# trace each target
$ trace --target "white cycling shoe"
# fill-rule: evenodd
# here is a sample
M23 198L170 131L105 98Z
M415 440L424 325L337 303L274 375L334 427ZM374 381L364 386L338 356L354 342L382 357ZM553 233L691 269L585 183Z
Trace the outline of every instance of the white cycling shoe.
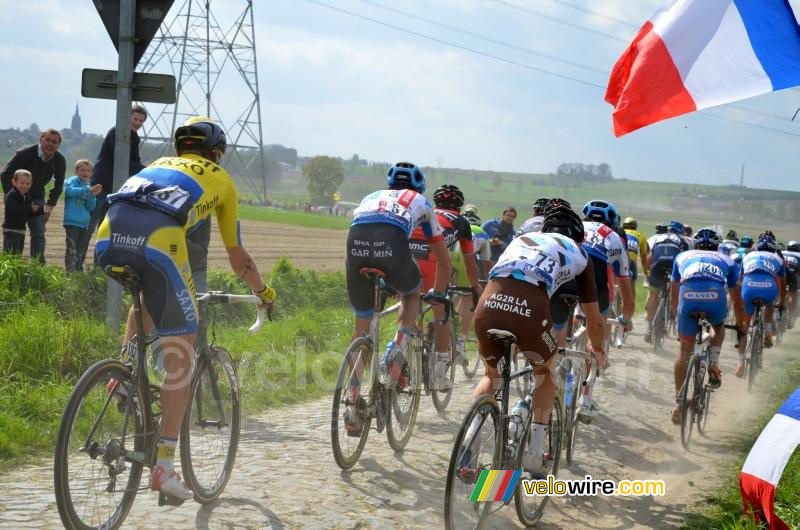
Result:
M446 391L450 389L451 385L448 376L449 361L446 359L437 359L435 362L434 376L432 386L433 390L442 391Z
M522 457L522 466L523 470L529 473L534 480L544 480L547 475L547 469L544 463L544 459L541 455L538 456L528 451L524 451Z
M582 423L586 424L590 424L599 416L600 412L594 403L590 404L592 405L581 404L578 413L578 420Z
M183 483L178 473L174 470L168 473L162 466L156 465L151 469L150 484L151 490L160 492L185 501L193 498L194 494Z

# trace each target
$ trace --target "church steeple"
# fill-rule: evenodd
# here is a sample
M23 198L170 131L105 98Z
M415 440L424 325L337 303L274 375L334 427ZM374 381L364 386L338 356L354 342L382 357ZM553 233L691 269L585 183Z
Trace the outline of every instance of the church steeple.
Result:
M80 135L82 134L81 125L81 118L79 112L78 103L76 103L76 107L74 116L72 118L71 129L75 134Z

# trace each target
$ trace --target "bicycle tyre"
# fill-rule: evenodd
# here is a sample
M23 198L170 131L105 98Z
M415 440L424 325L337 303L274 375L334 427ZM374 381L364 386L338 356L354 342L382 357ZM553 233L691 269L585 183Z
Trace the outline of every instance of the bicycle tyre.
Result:
M662 348L665 333L666 323L666 304L665 297L659 295L658 303L653 324L653 348L655 352Z
M440 413L443 413L447 407L451 399L453 391L456 367L457 346L455 332L454 322L451 318L449 322L450 330L450 349L453 359L449 363L446 375L448 382L448 388L445 390L432 390L431 395L435 409Z
M445 489L444 516L446 530L460 530L464 528L478 528L489 513L493 510L492 501L478 502L469 500L482 471L499 468L502 449L498 443L502 427L499 404L494 397L483 395L470 408L464 418L454 442L448 467ZM472 435L471 440L467 440L468 431L474 420L479 416L483 418L478 427ZM467 458L463 448L472 450ZM484 454L483 448L489 449ZM473 519L477 519L476 523L472 524ZM468 441L470 447L465 447Z
M547 475L557 476L560 462L563 437L563 418L564 410L560 395L556 392L553 408L550 416L547 443L548 455ZM535 525L541 518L550 498L549 496L542 496L540 502L534 504L532 508L526 506L526 499L539 499L539 496L527 497L521 479L532 478L528 473L527 477L524 469L522 475L518 483L514 497L517 516L521 523L527 527ZM526 451L530 438L530 423L521 446L519 455Z
M105 387L111 378L117 379L119 385L127 384L132 390L131 369L120 361L108 359L99 361L86 370L75 386L65 408L57 436L54 463L54 489L58 510L65 527L78 529L117 528L123 523L134 501L141 479L144 463L125 459L120 453L114 462L127 464L129 473L121 496L117 502L113 497L119 491L109 492L105 489L113 483L115 491L117 480L109 482L110 465L102 461L109 456L106 452L110 450L122 452L128 439L132 442L133 451L143 455L148 436L145 424L149 416L142 411L138 392L129 392L133 405L128 407L128 414L120 410ZM76 430L91 428L96 423L100 427L121 421L132 423L132 430L120 444L111 445L114 436L104 430L95 434L96 441L89 445L97 452L94 457L78 449L86 440L89 432L79 434ZM73 487L70 475L70 461L76 458L84 463L73 467L81 472L87 464L96 471L97 481L109 484L105 487L86 487L86 494ZM89 495L108 493L108 501L98 503L90 508L93 520L86 521L86 509L82 515L78 513L76 500L79 495ZM98 518L96 508L102 509L108 507L109 514ZM85 408L89 419L82 422L80 415ZM101 416L90 411L99 405ZM87 502L82 502L83 507L87 509Z
M565 424L565 455L567 464L571 465L573 461L574 449L580 422L577 417L579 411L578 402L580 395L581 384L583 379L582 374L583 370L579 368L574 375L571 393L571 405L569 406L565 403L565 412L564 416ZM576 361L570 361L571 364Z
M481 363L481 357L478 351L477 340L468 336L464 343L464 351L463 353L466 357L466 363L462 363L462 369L465 376L469 379L473 379L477 373ZM470 359L471 356L467 354L468 349L467 344L474 345L474 361Z
M186 414L180 431L181 466L187 485L194 493L194 498L198 503L207 504L220 496L231 476L237 453L241 426L239 388L239 381L234 363L230 355L224 348L214 345L211 349L211 365L201 361L192 379L192 388ZM213 459L214 452L219 457Z
M690 444L693 427L696 422L695 403L697 398L696 393L696 372L699 368L699 360L696 356L692 356L689 362L685 379L682 387L680 396L681 408L681 442L684 448L688 449Z
M421 346L418 340L412 342L406 355L406 362L408 366L408 375L410 380L404 389L391 388L383 395L390 401L387 407L386 424L387 437L389 444L395 452L402 451L408 443L412 434L420 402L422 379L422 363Z
M760 322L757 322L753 329L753 332L751 336L751 354L749 358L747 378L748 391L752 391L759 368L759 363L763 348L763 337L762 326Z
M367 337L359 337L352 342L348 348L341 363L334 392L331 416L331 440L334 459L341 469L346 470L352 468L358 460L366 443L368 437L372 416L367 414L362 414L363 424L361 435L351 449L344 441L354 438L347 435L344 423L345 408L351 373L351 363L358 359L359 355L363 354L365 372L370 371L371 367L370 359L373 347L372 341ZM377 374L369 373L367 379L370 383L366 398L364 399L364 386L362 381L356 406L361 409L365 408L367 404L374 403L375 391L375 382L377 382Z

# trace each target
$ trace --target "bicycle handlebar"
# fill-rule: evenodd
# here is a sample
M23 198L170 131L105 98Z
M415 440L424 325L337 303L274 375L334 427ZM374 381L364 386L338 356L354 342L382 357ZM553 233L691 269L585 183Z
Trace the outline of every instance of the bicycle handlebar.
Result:
M220 304L249 303L258 304L263 303L257 295L239 295L213 291L206 293L198 293L197 297L198 303L203 303L211 305ZM266 313L266 309L259 308L256 321L248 330L251 335L256 333L262 327L265 322L267 317Z

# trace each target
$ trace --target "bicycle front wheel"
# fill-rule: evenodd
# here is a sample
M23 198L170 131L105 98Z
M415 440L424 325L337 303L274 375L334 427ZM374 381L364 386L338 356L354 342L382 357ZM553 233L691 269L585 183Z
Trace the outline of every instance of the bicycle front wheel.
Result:
M450 326L450 348L452 360L447 364L447 370L445 374L446 388L439 390L432 390L431 396L436 410L441 413L446 409L451 399L454 385L456 359L458 355L454 323L452 318L447 325ZM435 354L433 355L434 363L434 378L435 376L435 363L439 361L435 359Z
M666 301L664 297L660 295L653 323L653 346L655 352L662 348L664 337L666 333Z
M689 361L686 377L680 393L681 413L681 441L684 448L688 449L690 444L693 427L696 421L696 406L698 398L696 380L699 367L699 359L693 355Z
M446 479L444 512L445 526L446 530L459 530L467 528L480 528L490 512L503 506L503 503L497 503L490 499L485 501L472 500L473 494L482 472L499 468L502 449L499 444L500 434L502 428L499 404L492 396L482 396L472 406L462 422L452 450Z
M575 361L570 361L570 370L573 376L571 387L564 390L570 393L568 397L565 393L565 412L564 416L565 424L565 454L567 465L572 465L575 446L580 422L578 419L578 401L580 397L580 393L582 381L582 364L579 364Z
M331 439L333 455L337 465L344 470L350 469L358 460L366 443L372 418L368 406L373 403L375 394L374 384L377 380L377 374L372 373L371 357L373 348L373 342L368 337L359 337L350 344L341 364L334 393L331 416ZM352 427L361 425L360 432ZM346 428L349 422L351 431Z
M542 456L546 470L545 475L551 475L557 477L560 462L564 423L563 419L564 411L560 396L556 393L549 423L548 432L545 438L544 451ZM535 478L523 469L520 481L518 483L515 496L515 506L518 518L523 525L532 526L537 523L542 516L550 496L528 496L521 480ZM528 428L520 450L520 456L523 451L528 451L528 447L531 437L531 429Z
M414 427L420 400L422 381L422 366L421 345L418 340L414 340L409 346L403 370L404 381L399 381L394 389L390 389L384 394L384 398L389 400L386 428L388 442L395 452L403 450L410 439Z
M221 494L231 475L236 457L240 432L240 406L238 377L230 354L223 348L216 346L211 348L210 363L200 361L198 371L193 378L190 406L181 428L180 439L181 466L188 487L193 490L195 501L204 504L211 502Z
M54 491L61 520L67 528L87 529L100 528L118 528L127 516L136 496L142 473L146 440L145 417L138 394L134 388L129 366L115 360L102 360L90 367L79 380L70 397L63 415L56 442L54 465Z

